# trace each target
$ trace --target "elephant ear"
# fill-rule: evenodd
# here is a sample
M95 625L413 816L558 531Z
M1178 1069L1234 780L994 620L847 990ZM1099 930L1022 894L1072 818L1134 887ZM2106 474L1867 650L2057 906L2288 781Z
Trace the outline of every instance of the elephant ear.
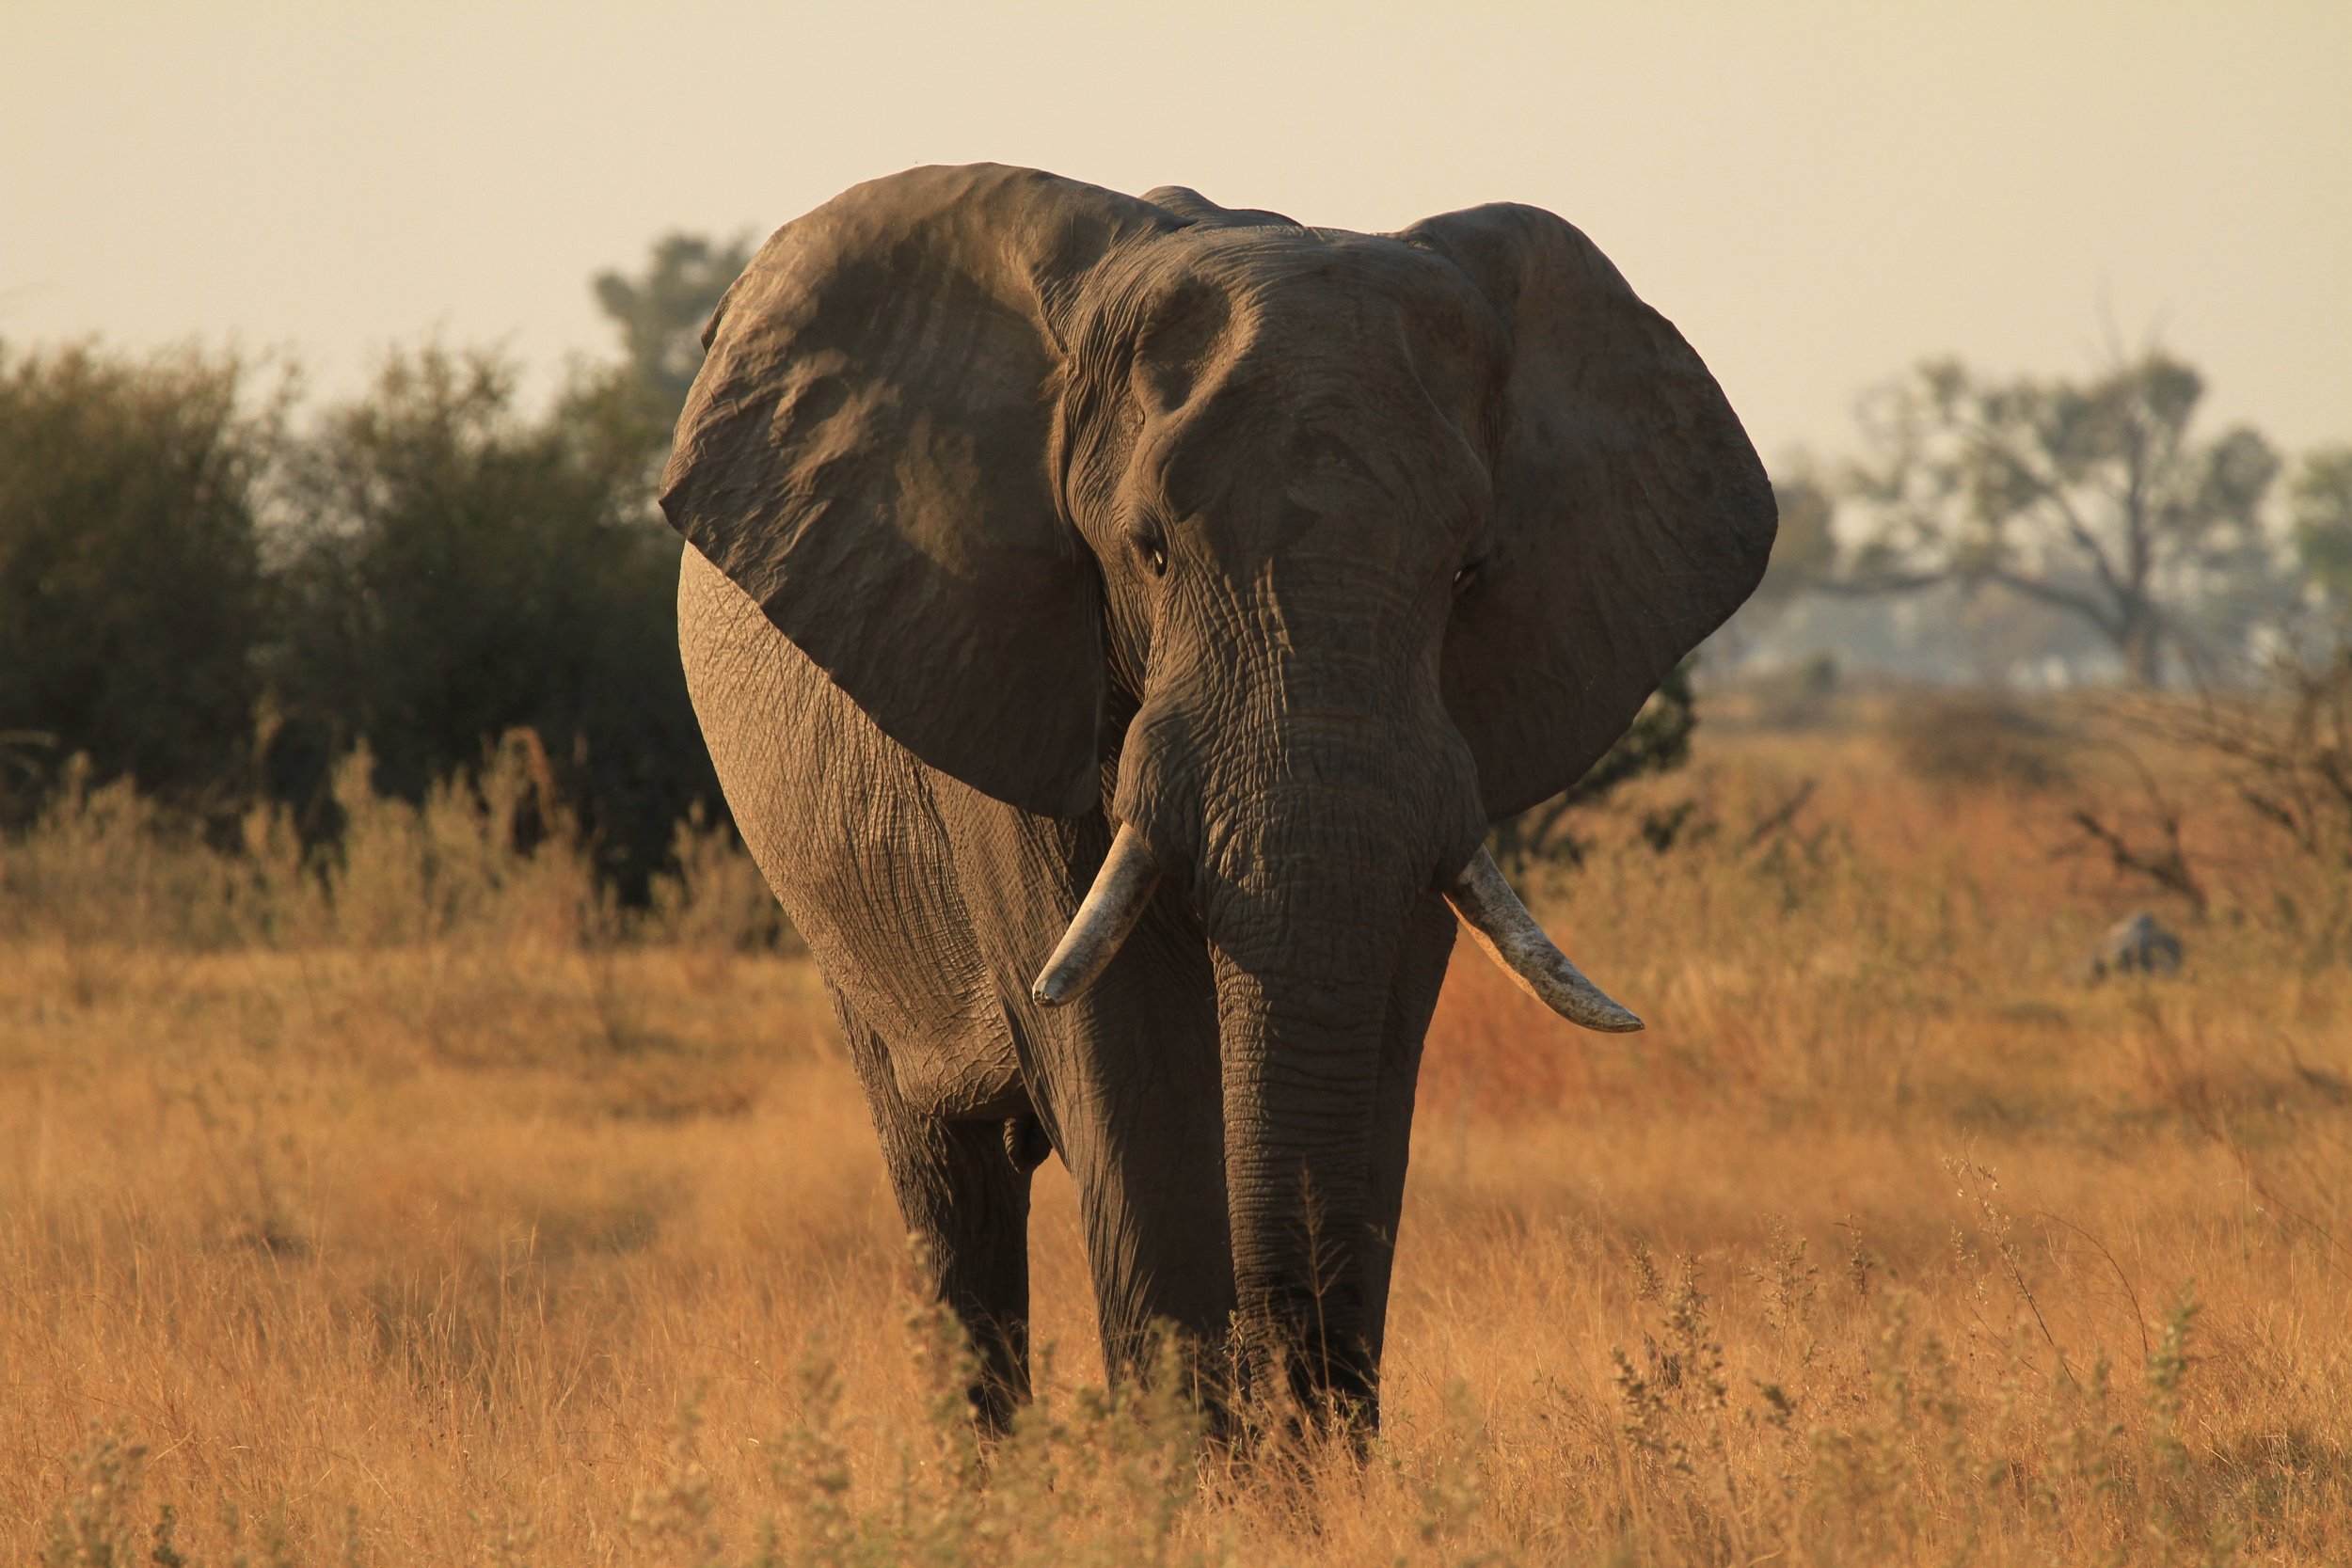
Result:
M1171 215L1132 198L1030 170L977 166L919 168L858 186L776 231L723 299L704 338L708 354L680 419L660 499L667 519L889 735L923 761L1017 807L1050 816L1078 816L1099 801L1098 721L1104 694L1100 592L1093 565L1057 503L1057 393L1061 350L1052 321L1097 261L1123 241L1177 226Z
M1763 467L1719 386L1672 325L1637 297L1612 263L1577 229L1539 208L1499 203L1425 220L1396 237L1448 259L1465 272L1500 314L1510 338L1489 543L1476 583L1460 598L1442 661L1445 702L1474 755L1489 818L1517 815L1575 783L1627 728L1664 675L1745 600L1763 572L1776 528L1776 506Z

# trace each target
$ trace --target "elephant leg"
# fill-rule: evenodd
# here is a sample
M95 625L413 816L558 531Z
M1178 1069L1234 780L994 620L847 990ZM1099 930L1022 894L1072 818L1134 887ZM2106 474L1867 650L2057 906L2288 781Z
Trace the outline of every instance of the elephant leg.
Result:
M1024 1130L1036 1120L1026 1106L976 1119L953 1119L906 1103L882 1040L859 1022L836 994L835 1007L871 1111L894 1195L937 1297L952 1310L969 1339L978 1366L968 1393L976 1420L989 1433L1002 1433L1030 1392L1028 1345L1029 1289L1027 1240L1034 1136Z
M1208 1404L1216 1406L1235 1299L1225 1196L1216 1022L1204 972L1197 986L1181 983L1206 967L1197 941L1157 911L1136 930L1111 973L1089 994L1050 1019L1028 1013L1021 1035L1041 1109L1075 1189L1095 1298L1106 1375L1115 1382L1138 1381L1152 1373L1163 1334L1174 1333L1184 1373Z
M1115 1382L1140 1382L1153 1373L1165 1334L1176 1336L1181 1372L1207 1402L1216 1405L1234 1302L1230 1243L1224 1213L1217 1130L1197 1116L1139 1103L1097 1109L1101 1119L1066 1154L1080 1206L1106 1375Z
M1372 1148L1371 1193L1373 1231L1366 1256L1370 1365L1377 1371L1385 1343L1385 1323L1405 1187L1418 1075L1423 1043L1454 945L1457 919L1440 897L1433 895L1422 899L1412 913L1391 992Z
M1064 933L1111 838L1106 822L1066 823L1031 817L945 786L940 817L949 831L981 960L996 976L1023 1080L1042 1132L1072 1175L1094 1293L1105 1373L1115 1383L1136 1382L1152 1372L1161 1333L1172 1329L1196 1386L1213 1401L1235 1302L1224 1182L1218 1025L1209 964L1200 932L1173 898L1161 898L1143 917L1097 982L1069 1005L1044 1009L1030 996L1030 982Z

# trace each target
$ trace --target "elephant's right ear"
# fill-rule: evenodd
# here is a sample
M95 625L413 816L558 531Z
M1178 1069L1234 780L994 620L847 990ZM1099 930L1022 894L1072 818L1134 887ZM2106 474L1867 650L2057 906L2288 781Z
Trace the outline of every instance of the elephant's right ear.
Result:
M1051 320L1091 266L1120 242L1176 227L1173 215L1125 196L1026 169L977 166L919 168L858 186L776 231L723 298L706 338L709 352L681 417L660 499L667 518L892 737L924 761L988 794L1041 815L1076 816L1097 804L1103 672L1100 594L1092 564L1057 501L1057 392L1062 356Z

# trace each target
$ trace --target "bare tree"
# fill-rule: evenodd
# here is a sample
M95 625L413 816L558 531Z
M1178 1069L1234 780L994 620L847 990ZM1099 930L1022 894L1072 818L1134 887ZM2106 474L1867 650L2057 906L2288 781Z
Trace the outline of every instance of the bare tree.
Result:
M1954 581L1969 589L1995 587L2050 606L2097 627L2137 685L2162 684L2167 647L2187 648L2198 601L2267 576L2269 555L2258 516L2280 463L2261 435L2240 426L2206 442L2190 432L2205 386L2194 368L2152 350L2083 386L2062 380L1986 381L1955 360L1931 361L1866 400L1861 415L1869 456L1851 469L1844 489L1864 510L1869 531L1844 590L1887 593Z

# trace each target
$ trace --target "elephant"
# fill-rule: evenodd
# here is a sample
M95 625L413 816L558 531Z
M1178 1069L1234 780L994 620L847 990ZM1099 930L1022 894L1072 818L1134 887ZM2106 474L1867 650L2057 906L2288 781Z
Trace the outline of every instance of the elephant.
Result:
M1031 1173L1054 1153L1075 1188L1108 1375L1149 1378L1170 1330L1213 1413L1263 1394L1322 1427L1373 1430L1419 1062L1458 926L1564 1017L1603 1031L1641 1027L1549 942L1482 847L1490 825L1558 793L1607 751L1665 674L1748 595L1777 528L1772 490L1735 412L1697 355L1577 228L1533 206L1480 205L1381 235L1315 228L1167 186L1136 198L1037 170L987 165L921 167L860 184L778 230L717 305L662 483L661 509L683 539L678 634L692 703L739 832L821 972L923 1268L975 1345L975 1419L999 1431L1027 1397Z

